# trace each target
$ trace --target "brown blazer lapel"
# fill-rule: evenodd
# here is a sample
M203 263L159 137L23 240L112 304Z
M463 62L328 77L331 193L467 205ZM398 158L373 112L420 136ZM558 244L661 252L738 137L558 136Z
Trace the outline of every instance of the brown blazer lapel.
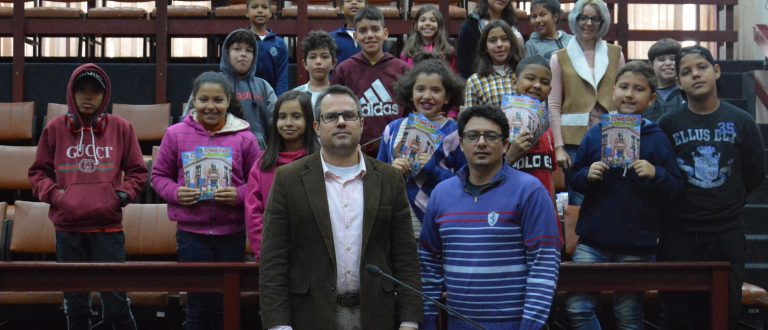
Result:
M301 173L301 178L308 200L324 242L328 253L333 263L334 267L336 266L334 242L332 231L329 209L321 160L320 156L320 152L316 152L306 163L306 170Z
M375 221L378 210L382 186L382 174L378 169L376 164L371 157L365 157L366 171L367 171L363 178L364 192L364 203L362 252L361 256L365 256L367 244Z

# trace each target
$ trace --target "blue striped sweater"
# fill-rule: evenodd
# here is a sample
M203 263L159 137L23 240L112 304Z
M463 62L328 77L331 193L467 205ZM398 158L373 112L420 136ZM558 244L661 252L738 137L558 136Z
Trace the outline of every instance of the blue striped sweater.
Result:
M421 261L422 288L428 296L437 299L447 290L447 305L481 324L487 329L539 329L546 323L555 289L559 268L561 243L552 202L546 190L536 178L505 165L493 178L492 184L476 196L467 191L468 167L464 167L456 176L441 183L433 190L425 216L420 239L419 253ZM426 302L424 306L425 319L422 329L434 329L437 310L433 304ZM448 319L449 329L472 329L470 325L452 317Z

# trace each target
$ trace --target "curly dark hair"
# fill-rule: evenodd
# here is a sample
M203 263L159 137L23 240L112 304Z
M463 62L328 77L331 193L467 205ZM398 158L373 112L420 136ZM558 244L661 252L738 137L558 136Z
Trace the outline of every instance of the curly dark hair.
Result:
M309 52L314 50L326 48L329 52L332 58L335 59L336 57L337 45L335 41L326 31L322 30L313 30L308 33L306 37L302 40L301 44L302 50L304 54L304 59L306 62Z
M415 110L413 102L413 88L419 75L422 74L436 74L440 76L444 88L449 101L443 107L444 111L463 105L464 101L464 95L465 81L461 79L441 60L434 57L420 56L420 61L410 70L403 76L395 82L394 87L396 101L400 104L405 105L407 113Z

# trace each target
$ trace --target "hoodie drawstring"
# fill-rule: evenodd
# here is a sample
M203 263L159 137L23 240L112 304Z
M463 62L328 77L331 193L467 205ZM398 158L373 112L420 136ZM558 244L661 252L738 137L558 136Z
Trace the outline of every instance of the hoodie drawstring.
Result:
M92 143L91 144L93 152L93 156L95 164L95 165L99 165L99 161L97 156L96 153L95 136L92 128L88 128L89 131L92 139ZM84 136L84 132L83 131L87 128L82 128L78 131L80 131L80 141L78 147L78 151L84 154L85 154L85 151L83 147Z

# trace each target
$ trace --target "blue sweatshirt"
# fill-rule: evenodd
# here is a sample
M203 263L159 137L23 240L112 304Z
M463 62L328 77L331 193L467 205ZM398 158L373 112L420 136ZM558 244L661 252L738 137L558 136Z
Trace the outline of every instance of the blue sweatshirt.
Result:
M683 191L682 177L677 165L674 151L670 142L657 124L644 119L641 126L640 159L650 162L655 168L655 177L651 179L639 178L633 168L627 168L625 177L623 168L610 169L605 173L602 181L589 183L587 177L591 164L601 160L601 146L602 124L594 125L584 137L574 160L572 186L575 190L584 194L585 198L580 210L579 220L576 227L576 232L580 237L578 242L599 249L619 253L641 255L655 254L662 217L671 213L676 201Z
M288 90L288 52L286 44L282 38L268 29L268 34L263 40L258 36L256 36L258 47L258 55L256 72L256 76L265 80L269 83L278 97L283 93Z
M329 33L335 41L337 45L336 56L337 64L340 63L359 52L361 50L359 46L353 38L348 34L346 26L341 26L341 27Z
M455 121L448 120L439 130L445 137L437 147L431 158L421 169L416 176L408 175L406 182L406 189L409 201L414 212L419 220L423 221L429 198L435 186L442 181L454 176L457 171L467 163L460 146L459 138L457 132L458 126ZM400 118L388 124L383 133L377 159L391 165L395 158L393 142L408 118Z
M421 265L422 288L429 297L439 299L443 290L447 290L447 305L477 322L488 330L540 329L546 323L556 285L559 269L561 240L559 236L557 222L551 198L546 190L536 178L512 168L504 164L487 187L483 188L477 196L467 190L469 167L465 166L455 176L442 182L433 190L422 228L419 250ZM421 329L434 329L438 309L428 301L424 306L425 319ZM448 329L472 329L458 319L449 316Z

